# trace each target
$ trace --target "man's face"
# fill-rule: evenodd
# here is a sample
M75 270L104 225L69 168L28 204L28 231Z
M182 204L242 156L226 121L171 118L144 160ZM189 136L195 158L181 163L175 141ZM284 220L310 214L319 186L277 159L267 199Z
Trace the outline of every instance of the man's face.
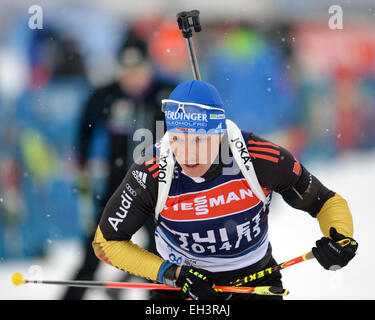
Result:
M212 164L219 152L222 135L191 134L179 133L173 133L169 132L169 137L171 148L175 156L177 161L183 170L185 174L191 177L199 177L205 174Z

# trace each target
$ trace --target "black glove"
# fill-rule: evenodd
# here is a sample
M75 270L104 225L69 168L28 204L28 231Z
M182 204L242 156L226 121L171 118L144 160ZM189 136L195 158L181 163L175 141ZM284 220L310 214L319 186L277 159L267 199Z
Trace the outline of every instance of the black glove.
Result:
M207 277L208 271L202 269L194 268L190 266L182 266L178 279L175 282L175 286L181 287L181 291L188 297L192 298L194 300L225 300L230 298L231 294L219 292L217 292L213 289L214 283ZM164 275L164 279L163 283L170 285L175 281L170 277L174 277L177 266L174 265L167 270Z
M348 263L355 255L356 249L357 251L358 243L354 239L347 237L337 232L335 228L331 227L330 230L330 238L324 237L317 241L316 242L316 247L312 248L312 252L318 261L325 269L334 271L340 269L348 264ZM350 240L345 246L341 246L337 242L346 239Z

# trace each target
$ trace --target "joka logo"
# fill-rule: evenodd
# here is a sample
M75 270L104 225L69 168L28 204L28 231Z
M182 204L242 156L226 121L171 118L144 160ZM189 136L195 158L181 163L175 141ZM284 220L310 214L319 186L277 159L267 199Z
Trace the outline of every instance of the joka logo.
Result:
M145 186L147 175L148 174L137 170L133 170L132 173L133 176L140 185L145 189L146 189L146 184Z
M242 160L247 170L249 170L250 167L246 164L250 161L251 163L251 159L244 143L238 138L234 139L231 139L231 142L234 142L234 144L237 150L240 154Z
M166 183L166 176L167 164L167 160L166 160L168 155L162 155L159 160L159 170L158 181L164 183ZM168 154L170 152L166 153Z

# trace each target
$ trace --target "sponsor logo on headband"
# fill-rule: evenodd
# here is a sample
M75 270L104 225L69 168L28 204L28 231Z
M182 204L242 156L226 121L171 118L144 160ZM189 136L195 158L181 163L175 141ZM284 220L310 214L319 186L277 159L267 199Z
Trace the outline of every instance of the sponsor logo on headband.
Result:
M207 114L197 113L186 113L175 111L177 112L170 111L166 111L166 119L175 120L200 121L208 122L207 118Z
M210 114L210 119L213 120L218 120L225 119L225 114L223 113L219 114Z

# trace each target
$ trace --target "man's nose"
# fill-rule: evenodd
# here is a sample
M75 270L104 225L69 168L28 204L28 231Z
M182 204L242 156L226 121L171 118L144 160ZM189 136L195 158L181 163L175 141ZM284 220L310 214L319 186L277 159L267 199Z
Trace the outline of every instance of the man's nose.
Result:
M199 151L195 142L190 142L185 144L185 153L184 155L185 163L191 164L195 164L198 162L199 158Z

